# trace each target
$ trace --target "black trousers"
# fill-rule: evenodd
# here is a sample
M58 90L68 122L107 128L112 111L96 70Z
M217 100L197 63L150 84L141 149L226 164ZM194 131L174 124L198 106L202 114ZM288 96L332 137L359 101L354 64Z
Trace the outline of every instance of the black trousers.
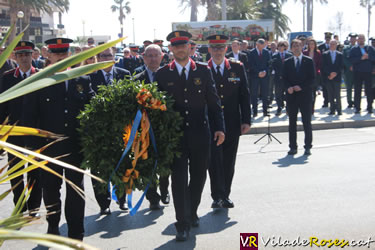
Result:
M181 147L181 156L175 159L172 165L172 172L171 176L172 184L172 192L177 221L175 224L177 231L182 231L190 228L191 218L197 218L197 210L201 200L201 197L205 182L209 163L210 145L210 136L208 128L204 131L198 131L185 129L183 138L180 143Z
M285 97L285 89L283 79L279 76L275 76L275 97L278 109L280 109L284 108L285 104L284 105Z
M95 197L101 210L105 210L105 209L109 208L111 201L111 194L108 189L108 183L101 183L94 179L91 179L93 187ZM125 204L126 200L126 193L120 195L116 193L120 205L121 205ZM92 173L97 176L99 175L94 173Z
M85 201L70 185L66 183L65 213L65 215L68 227L68 237L76 239L83 239L84 233L84 221ZM43 197L48 213L47 219L49 226L58 227L61 215L61 195L60 191L62 184L62 179L46 171L42 170L41 172L43 187ZM49 167L61 175L65 174L65 178L69 180L83 190L84 190L84 185L83 174L52 164L48 164ZM73 154L63 159L64 162L71 164L78 167L81 163Z
M363 83L365 86L365 92L367 99L367 110L372 110L373 94L371 90L371 83L372 79L371 72L362 72L354 71L354 105L357 111L361 109L361 101L362 89Z
M305 137L305 149L310 149L312 146L312 127L311 122L312 110L312 106L311 89L304 92L299 92L291 94L287 94L287 106L289 118L289 147L292 149L297 149L297 119L298 111L300 111L302 115L302 120L304 129Z
M147 201L148 199L151 204L159 203L161 196L166 196L169 192L168 193L169 181L169 176L165 176L163 177L159 177L159 182L160 196L157 192L156 182L153 186L150 186L146 194Z
M31 171L27 173L27 181L29 188L33 184L33 188L24 208L21 210L24 212L27 210L31 211L32 210L39 210L41 204L42 196L42 187L40 175L41 171L38 167L37 169ZM16 205L21 196L25 186L24 181L24 176L22 175L10 180L11 186L13 188L13 201L15 205ZM20 161L17 159L11 161L14 157L8 153L10 163L9 168L10 169L16 165ZM22 167L12 174L17 173L15 172L19 171L24 168Z
M335 109L337 112L341 112L342 111L341 102L341 93L340 95L341 89L341 82L337 81L333 81L328 79L325 80L327 90L328 92L328 97L330 106L330 110L331 112L335 112Z
M266 112L268 107L269 84L268 76L264 77L265 78L253 77L251 80L251 96L252 108L254 113L257 113L258 103L258 95L260 89L261 100L262 99L263 112Z
M212 142L211 149L211 157L210 161L209 172L211 187L211 195L213 200L229 198L231 191L231 187L235 169L236 156L237 154L239 140L239 136L235 136L237 137L226 138L223 144L217 147L215 142Z

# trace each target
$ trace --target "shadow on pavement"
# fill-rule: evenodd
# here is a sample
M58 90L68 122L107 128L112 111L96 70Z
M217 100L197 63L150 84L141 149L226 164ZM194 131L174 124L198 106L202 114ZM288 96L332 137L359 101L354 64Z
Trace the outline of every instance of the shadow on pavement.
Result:
M163 212L164 206L159 210L153 211L147 208L139 211L133 216L127 213L119 211L113 211L111 215L103 216L98 214L86 217L85 218L85 238L98 233L101 233L100 238L114 238L120 236L124 231L142 228L144 228L156 223L156 220L165 213ZM63 224L60 228L60 232L67 231L67 224Z
M285 157L281 158L274 162L271 163L274 165L278 165L276 166L281 168L285 167L289 167L293 165L302 165L308 163L308 156L303 155L298 157L294 158L294 156L290 155L286 155Z
M196 237L201 234L210 234L220 232L238 223L237 221L230 221L230 217L228 215L228 209L216 209L199 218L200 219L200 223L199 227L195 228L191 228L189 237L186 242L176 242L176 239L171 240L160 246L155 248L155 249L159 250L163 250L186 249L188 250L196 248ZM175 235L176 231L175 230L174 224L170 224L162 233L164 235Z

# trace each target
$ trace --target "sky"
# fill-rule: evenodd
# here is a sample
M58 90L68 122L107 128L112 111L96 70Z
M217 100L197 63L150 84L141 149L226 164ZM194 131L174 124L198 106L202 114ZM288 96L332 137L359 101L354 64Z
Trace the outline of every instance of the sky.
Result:
M168 33L172 31L172 22L186 22L190 20L190 9L188 8L183 12L179 0L125 0L130 2L131 13L127 15L124 24L124 35L127 36L125 43L133 43L140 44L147 39L151 40L157 38L165 40ZM118 19L118 12L112 13L110 7L113 3L113 0L70 0L70 8L69 12L63 15L63 23L66 29L66 36L74 39L78 36L103 35L111 36L111 40L117 39L120 32L120 25ZM344 40L348 33L354 31L358 33L363 33L367 35L367 10L359 6L359 0L328 0L329 4L321 5L316 1L314 4L314 12L313 33L315 38L319 40L323 40L324 32L329 30L334 31L340 35L340 40ZM293 0L289 0L283 6L282 12L291 18L290 27L292 31L302 31L303 27L302 18L302 4ZM337 19L336 17L338 12L343 12L343 22L341 34L337 28ZM205 8L199 8L198 21L204 21L206 13ZM375 36L375 21L371 28L370 36ZM372 19L375 20L374 13ZM134 26L134 36L133 33L133 24Z

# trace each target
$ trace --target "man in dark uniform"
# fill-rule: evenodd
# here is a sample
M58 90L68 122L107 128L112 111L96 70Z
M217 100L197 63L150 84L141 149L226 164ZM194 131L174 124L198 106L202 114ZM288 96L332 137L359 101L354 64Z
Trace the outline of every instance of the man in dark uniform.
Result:
M325 37L325 43L322 44L318 46L318 48L323 56L324 52L329 50L329 42L331 41L332 37L332 33L330 32L326 32L324 33ZM324 101L323 102L323 106L321 107L328 107L329 100L328 95L328 93L324 81L322 84L323 94Z
M167 64L169 63L169 57L168 52L167 50L163 48L163 42L165 42L161 39L154 39L153 42L153 44L155 44L159 46L160 46L161 49L163 54L163 58L160 66L162 67Z
M287 104L287 109L289 117L289 144L290 150L287 154L292 155L297 154L297 124L296 126L298 111L300 111L302 115L302 119L305 135L305 155L311 155L312 139L312 128L311 124L312 108L312 85L315 78L315 70L313 60L309 57L302 55L302 44L300 40L296 39L291 42L291 50L294 56L289 58L285 61L283 75L284 83L287 90L286 96Z
M131 54L129 57L124 57L123 60L123 68L129 71L133 76L133 74L135 71L135 69L143 65L143 57L138 54L139 46L135 45L131 45L129 46Z
M44 153L49 156L54 157L69 154L61 160L76 166L80 165L83 159L81 151L79 136L77 130L79 123L77 117L79 113L94 94L94 92L91 87L90 78L87 76L76 78L42 89L25 97L24 116L25 125L50 131L59 134L63 134L69 138L48 148ZM62 184L62 179L52 174L45 171L41 171L43 183L43 199L48 212L47 218L48 224L48 229L47 233L59 235L59 225L61 214L61 206L60 191ZM85 200L67 183L66 188L65 215L68 227L68 237L80 240L84 238L84 220ZM69 45L73 40L66 38L55 38L45 41L50 52L49 57L52 64L56 63L68 57L69 49ZM71 181L80 188L84 190L83 174L69 169L63 169L62 167L52 164L47 164L50 168L62 175L65 173L65 177ZM31 141L27 141L27 145L31 147L39 147L38 142L33 137ZM50 140L41 140L43 146Z
M146 48L144 54L145 70L134 76L134 80L144 81L145 84L150 83L155 81L155 75L160 66L163 56L160 46L153 44ZM169 176L160 176L159 178L160 192L160 196L157 192L156 186L150 186L147 192L146 197L150 202L150 206L149 206L151 210L156 210L160 209L159 201L161 200L163 204L169 204L170 200L170 196L168 191L169 181Z
M246 72L242 63L233 59L228 59L224 57L227 49L226 44L229 37L222 35L213 35L206 38L209 42L209 52L212 56L208 63L214 78L224 114L226 133L226 137L224 143L218 146L213 142L211 146L211 157L209 171L211 183L211 195L213 199L212 208L233 208L234 204L229 197L235 168L235 164L240 134L246 134L250 129L251 120L250 97L250 93L248 88Z
M180 148L181 156L175 159L172 165L172 191L177 222L175 224L177 230L176 241L185 241L188 237L190 226L196 227L199 226L199 220L197 212L206 177L206 173L209 165L209 159L211 139L210 130L215 131L213 139L218 146L224 142L224 120L219 98L217 94L211 72L206 65L200 63L196 63L189 57L190 49L188 42L191 37L190 33L183 31L174 31L167 36L167 40L171 42L171 49L175 58L171 63L158 70L155 78L158 83L160 90L168 92L175 100L174 106L175 110L179 112L184 119L182 128L184 133L180 143ZM208 123L208 112L212 115L212 124ZM188 184L188 173L190 173L190 181Z
M200 61L198 62L203 62L203 58L202 57L199 53L199 52L196 51L196 44L195 42L191 40L191 41L188 42L191 44L190 58L194 60L195 62Z
M268 75L269 65L271 58L269 51L265 48L266 44L265 40L261 38L256 43L256 47L250 53L249 63L251 79L251 98L253 113L253 117L257 117L258 99L259 88L263 104L263 114L264 116L268 115L268 102L269 86Z
M350 37L350 41L349 39L350 44L345 46L343 50L343 54L344 72L344 79L346 87L347 100L348 104L348 108L352 108L354 104L352 92L353 92L353 66L351 62L349 57L350 55L350 51L356 44L358 34L354 33L350 33L348 36Z
M0 69L0 88L1 88L3 76L4 73L9 70L14 69L17 67L17 63L13 60L11 59L7 59L4 64ZM7 48L0 48L0 54L1 56L2 52Z
M20 41L14 49L16 60L19 66L16 68L5 72L3 79L3 85L1 86L0 93L5 91L14 86L32 74L36 73L38 71L32 65L32 54L35 46L32 42L26 41ZM23 212L29 210L31 215L35 215L36 211L40 208L42 195L42 191L40 181L40 168L30 171L27 175L27 181L29 182L29 186L33 184L33 189L27 201L26 205L23 209ZM9 101L0 105L0 119L2 123L9 115L9 124L14 124L18 121L17 125L22 127L23 123L22 119L23 109L23 97L19 97ZM14 195L13 199L15 206L18 201L23 191L24 187L23 175L10 180ZM12 136L8 138L8 142L23 147L24 145L24 137L18 136ZM10 162L10 169L20 161L17 159ZM7 161L13 160L13 156ZM16 185L21 181L21 182L17 187ZM8 156L12 156L9 153Z
M145 40L144 42L143 40L143 46L139 49L139 53L142 53L140 54L144 53L144 52L147 47L148 46L152 44L153 43L149 40Z
M343 66L343 56L341 52L337 51L337 42L335 39L330 41L330 49L323 53L322 60L322 65L321 69L322 73L322 79L325 83L328 93L330 107L330 111L329 115L334 115L336 110L338 115L342 115L341 100L341 73Z
M373 101L373 95L371 89L371 81L373 64L375 61L375 49L370 46L365 45L365 38L364 34L359 34L358 37L357 45L351 49L349 57L353 65L354 83L355 90L354 91L354 99L355 113L359 115L361 108L361 103L362 85L365 84L365 92L367 99L367 110L369 114L373 113L373 109L372 105Z
M126 77L130 78L130 72L124 69L114 66L109 67L95 72L93 72L90 76L92 88L96 93L98 90L98 86L103 85L108 85L112 84L114 80L122 80L126 78ZM103 192L102 190L106 189L107 185L99 182L92 178L92 183L94 191L95 197L100 207L100 214L105 215L112 214L109 207L111 202L111 195L109 191ZM113 50L110 48L103 51L97 55L98 62L114 60ZM118 198L119 208L122 210L128 210L126 202L126 194L125 194ZM99 177L100 173L93 173L95 175Z
M284 105L285 99L285 91L283 79L283 69L285 60L293 56L292 54L287 51L288 46L286 41L280 41L278 44L278 52L273 55L272 58L272 62L273 68L275 72L275 97L277 105L278 109L277 107L276 116L282 115L281 114L283 107L284 109L285 103Z

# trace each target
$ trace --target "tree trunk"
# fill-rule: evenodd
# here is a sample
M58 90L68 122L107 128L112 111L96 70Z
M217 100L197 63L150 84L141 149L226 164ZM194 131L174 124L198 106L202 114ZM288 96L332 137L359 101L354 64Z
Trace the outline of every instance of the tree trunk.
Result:
M306 25L305 27L306 17L306 4L307 3L303 2L303 31L306 31Z
M24 8L23 10L24 14L25 14L23 19L21 20L23 21L22 24L22 29L25 29L27 25L30 25L31 10L28 8ZM30 27L27 29L26 29L23 37L22 40L29 41L30 39L29 40L30 32Z
M307 16L307 31L312 31L312 1L314 0L308 0L306 1L307 5L307 10L306 8Z
M190 21L195 21L193 22L197 21L198 4L197 1L199 0L190 0L191 4L191 14Z

